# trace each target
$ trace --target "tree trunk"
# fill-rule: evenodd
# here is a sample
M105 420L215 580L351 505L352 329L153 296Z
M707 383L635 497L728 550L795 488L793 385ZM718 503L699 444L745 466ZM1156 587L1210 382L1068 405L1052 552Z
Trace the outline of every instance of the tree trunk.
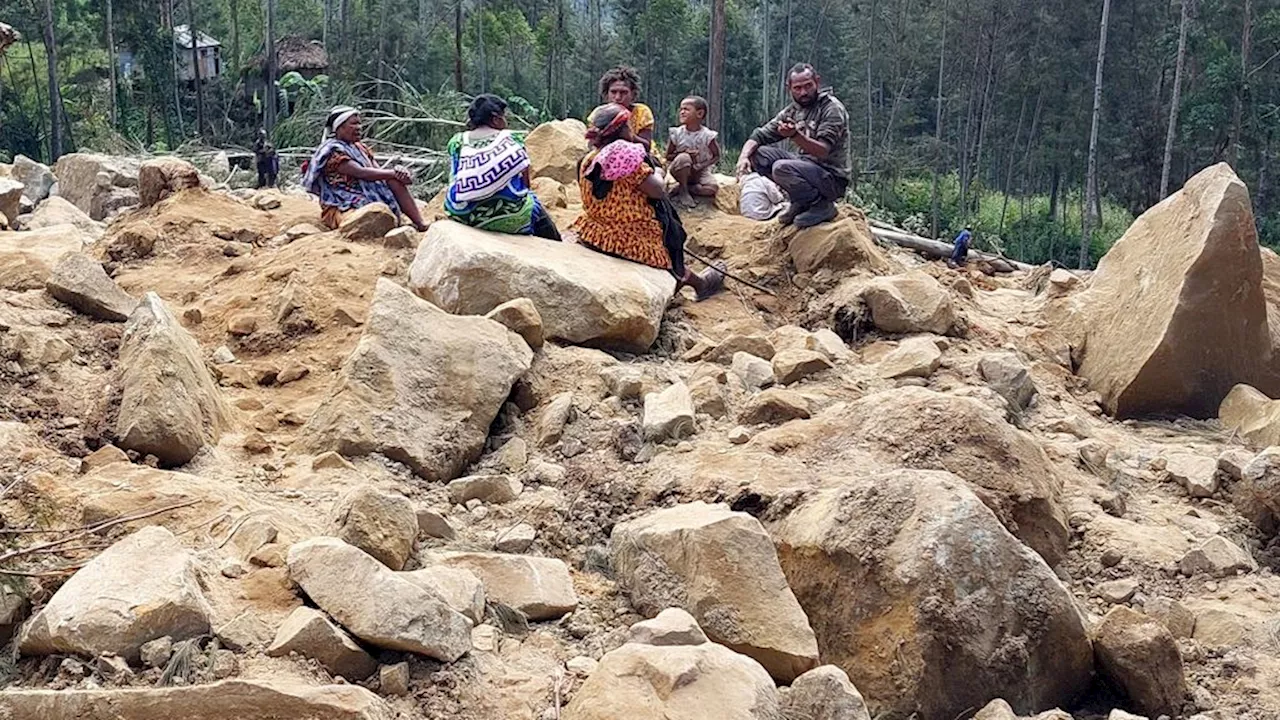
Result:
M266 128L269 134L274 130L277 120L277 113L278 93L276 88L277 70L277 54L275 42L276 30L275 26L276 0L266 0L266 10L265 67L266 73L265 82L266 86L264 102L266 110L265 115Z
M1019 117L1013 140L1009 147L1007 167L1002 191L1003 199L997 235L1002 237L1009 203L1014 167L1016 163L1017 145L1025 117L1026 103L1026 95L1023 95L1020 110Z
M724 76L726 21L725 14L725 0L712 0L711 5L708 80L708 125L713 128L723 130L724 90L723 86Z
M483 0L476 0L475 15L477 30L478 68L478 72L480 79L480 92L488 92L488 82L484 32L484 5Z
M1097 151L1103 84L1103 73L1106 49L1107 30L1110 6L1110 0L1103 0L1102 14L1100 23L1099 44L1095 75L1095 83L1086 180L1086 196L1083 211L1083 222L1078 265L1081 269L1087 269L1093 234L1098 220L1095 214L1099 191L1097 177Z
M1165 142L1159 194L1161 200L1168 195L1172 154L1176 134L1180 100L1180 94L1185 60L1188 28L1190 12L1189 8L1190 0L1182 0L1178 50L1173 88L1170 106L1169 119Z
M873 165L872 157L873 153L874 120L873 115L873 83L872 78L875 11L875 0L870 0L869 13L867 24L865 67L866 75L866 141L867 147L865 165L869 170Z
M461 94L464 90L463 84L462 49L463 13L462 0L457 0L455 6L454 29L454 83L455 91ZM547 74L550 76L550 69Z
M179 137L185 135L185 124L183 115L180 89L181 87L179 73L179 53L174 36L174 20L176 12L176 0L163 0L167 14L167 19L165 25L170 48L172 91L175 115L178 122Z
M770 0L762 0L761 9L762 25L762 45L761 84L762 93L761 100L762 117L769 117L772 106L771 98L770 65Z
M57 65L57 51L53 9L53 0L45 0L43 33L46 49L50 107L50 142L51 164L63 154L62 132L63 112Z
M117 65L115 48L113 10L113 0L105 0L106 19L106 38L108 55L109 75L109 86L110 100L109 111L110 122L113 128L118 127L118 94Z
M238 73L241 67L240 64L242 57L241 32L240 21L240 0L229 0L229 12L231 24L232 38L232 62L228 65ZM326 9L328 8L328 4L330 0L326 0Z
M939 220L940 207L939 188L939 175L944 155L942 142L943 130L943 95L946 46L947 15L949 3L944 1L942 12L942 26L939 53L935 127L935 152L932 188L932 234L934 238L938 237L940 231Z
M192 0L186 0L188 17L188 27L192 42L191 57L193 67L197 117L197 134L203 137L207 131L205 119L203 95L202 69L200 59L197 24Z
M1242 130L1243 97L1248 85L1249 67L1249 59L1251 47L1252 13L1252 0L1244 0L1244 18L1241 39L1241 75L1235 93L1232 128L1229 146L1229 157L1230 163L1234 169L1238 161L1238 152Z
M32 84L35 89L37 104L37 128L42 134L45 130L45 111L46 103L40 89L39 75L30 41L27 39L26 44L32 79Z
M791 59L791 53L794 15L793 10L793 0L787 0L787 8L786 15L787 19L786 30L780 63L781 67L780 92L780 97L784 102L788 95L788 75Z
M375 98L382 99L385 89L383 82L386 78L387 60L387 47L388 35L386 26L388 10L387 0L378 0L376 7L377 28L376 33L378 39L375 77L377 81L375 93Z

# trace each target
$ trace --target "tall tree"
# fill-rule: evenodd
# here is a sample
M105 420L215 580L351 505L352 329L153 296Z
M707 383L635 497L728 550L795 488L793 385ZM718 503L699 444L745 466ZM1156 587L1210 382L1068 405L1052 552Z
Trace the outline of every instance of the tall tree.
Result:
M1252 0L1244 0L1243 15L1243 26L1241 36L1241 73L1235 89L1232 129L1229 147L1229 158L1233 168L1237 164L1241 133L1244 98L1248 86L1250 71L1249 67L1252 35Z
M191 45L191 59L193 70L193 76L196 98L197 133L203 137L207 131L204 108L203 74L201 64L199 36L193 4L193 0L186 0L187 4L188 23Z
M265 95L264 99L265 111L265 122L268 132L274 131L277 119L277 111L278 95L276 87L277 72L276 29L276 0L266 0L266 24L264 49L265 59Z
M712 0L711 5L708 74L707 82L709 111L707 120L710 127L719 129L723 127L724 91L725 39L726 31L725 0Z
M1181 99L1181 91L1186 52L1191 0L1181 0L1179 38L1174 81L1170 106L1168 127L1165 142L1160 185L1159 198L1164 199L1168 194L1168 190L1173 147L1177 130L1177 122Z
M1098 222L1097 207L1099 203L1097 173L1097 152L1103 85L1103 73L1106 50L1107 32L1110 7L1110 0L1104 0L1100 24L1099 43L1095 74L1093 106L1087 168L1085 206L1083 210L1083 230L1081 236L1078 267L1085 269L1088 265L1093 232Z
M463 75L462 37L463 29L463 0L456 0L454 8L454 90L459 93L464 92ZM547 72L550 74L550 67Z
M944 0L941 18L942 26L939 47L938 77L937 86L934 153L932 188L932 237L938 238L940 230L940 210L939 177L943 160L943 116L944 76L946 49L947 12L949 3Z
M109 114L110 123L114 129L118 124L118 95L117 64L115 43L113 9L113 0L105 0L105 10L106 40L108 56L109 76L109 91L110 95Z
M46 48L47 70L50 107L50 149L51 161L55 160L63 154L63 121L64 115L59 81L55 19L53 8L53 0L44 0L44 11L43 34Z

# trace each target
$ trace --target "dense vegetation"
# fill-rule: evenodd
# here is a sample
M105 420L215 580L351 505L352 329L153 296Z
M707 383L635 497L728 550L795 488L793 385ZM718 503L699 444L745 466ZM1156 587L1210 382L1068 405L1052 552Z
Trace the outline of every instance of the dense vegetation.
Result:
M598 100L595 83L602 71L619 62L636 66L644 79L642 98L670 125L682 95L708 92L717 17L723 17L722 131L731 149L784 102L783 69L798 61L813 61L850 110L852 157L860 175L851 193L876 215L921 232L951 233L967 222L976 228L980 243L1028 260L1074 264L1088 205L1085 200L1103 0L451 0L3 0L3 19L22 31L25 40L9 48L0 72L0 142L4 150L48 159L51 149L50 99L43 32L50 9L64 115L62 147L156 152L196 141L208 145L246 145L261 122L263 101L242 82L262 69L250 61L262 54L268 4L274 9L275 35L325 40L331 60L326 80L281 79L284 104L274 138L284 148L314 143L318 108L353 98L394 118L378 123L378 136L410 147L440 147L468 94L485 90L507 95L525 120L584 115ZM1168 165L1170 191L1208 163L1230 161L1251 189L1263 240L1280 244L1280 216L1271 168L1280 111L1280 0L1129 0L1110 7L1097 139L1098 229L1090 249L1094 260L1134 216L1159 200L1174 96L1179 96ZM222 42L224 74L204 84L202 128L197 126L196 92L175 80L169 27L190 22ZM115 49L131 51L143 73L119 84L117 122L111 122L106 23L107 2L112 2Z

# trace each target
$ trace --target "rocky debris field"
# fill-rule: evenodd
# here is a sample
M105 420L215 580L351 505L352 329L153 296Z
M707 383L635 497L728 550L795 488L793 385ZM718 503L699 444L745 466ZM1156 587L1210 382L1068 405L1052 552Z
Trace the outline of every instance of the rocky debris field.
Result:
M835 223L801 231L737 217L732 180L713 201L685 214L692 247L774 292L740 286L700 304L663 273L563 244L483 233L441 220L421 236L375 206L332 233L319 230L315 203L297 192L227 192L183 162L71 155L50 170L24 159L2 169L0 238L0 628L13 660L0 664L0 715L7 718L148 719L754 720L1280 719L1280 400L1280 257L1258 246L1247 190L1225 164L1209 168L1140 218L1091 274L1048 268L1000 276L981 264L959 271L875 244L860 211L844 207ZM581 211L571 172L585 148L576 122L544 125L529 137L539 194L563 228Z

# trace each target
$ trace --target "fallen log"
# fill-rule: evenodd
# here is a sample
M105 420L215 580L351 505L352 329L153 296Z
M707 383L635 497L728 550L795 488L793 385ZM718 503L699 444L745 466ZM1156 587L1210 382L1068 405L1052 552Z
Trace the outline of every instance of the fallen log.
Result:
M884 223L872 222L869 227L874 237L914 251L931 259L945 260L950 257L953 248L951 244L926 238L899 230L886 228ZM970 249L969 258L988 262L996 272L1008 273L1016 270L1025 271L1033 270L1035 266L1019 262L997 255Z

